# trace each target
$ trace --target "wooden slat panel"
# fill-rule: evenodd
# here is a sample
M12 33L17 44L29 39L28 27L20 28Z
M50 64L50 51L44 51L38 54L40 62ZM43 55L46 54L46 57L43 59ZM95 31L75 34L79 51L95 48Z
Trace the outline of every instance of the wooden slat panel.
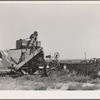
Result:
M33 53L26 59L22 62L17 65L16 68L18 69L22 67L24 65L30 60L38 54L42 49L43 48L40 48Z

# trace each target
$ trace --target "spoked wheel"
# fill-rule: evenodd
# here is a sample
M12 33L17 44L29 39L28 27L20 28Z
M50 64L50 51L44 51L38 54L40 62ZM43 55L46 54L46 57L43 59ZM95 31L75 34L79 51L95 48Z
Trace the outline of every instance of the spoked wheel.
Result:
M53 61L49 62L49 63L46 69L46 71L48 76L54 73L54 71L56 71L60 70L60 64L56 61Z

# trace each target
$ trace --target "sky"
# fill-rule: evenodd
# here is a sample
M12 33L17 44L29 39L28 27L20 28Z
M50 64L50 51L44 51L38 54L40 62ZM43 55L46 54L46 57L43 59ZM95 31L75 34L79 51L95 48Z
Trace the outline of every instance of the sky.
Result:
M64 3L43 3L43 0L41 4L41 2L37 3L33 2L25 3L26 2L18 3L1 3L0 1L0 50L17 48L16 47L16 40L21 39L28 38L34 31L38 31L38 40L41 41L41 44L44 50L45 56L50 54L52 55L52 57L55 52L59 52L60 54L60 59L84 59L85 55L84 56L84 52L86 52L86 57L89 58L100 58L100 2L98 3L71 3L66 2Z

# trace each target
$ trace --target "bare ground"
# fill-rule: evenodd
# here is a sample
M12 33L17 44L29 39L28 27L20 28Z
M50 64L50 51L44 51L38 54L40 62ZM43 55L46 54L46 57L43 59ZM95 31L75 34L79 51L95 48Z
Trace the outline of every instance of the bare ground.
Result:
M67 72L65 71L61 71L63 72L55 72L51 75L48 77L42 77L39 75L27 75L20 77L14 78L8 77L10 76L0 77L0 90L49 90L47 91L54 90L99 90L100 88L100 80L99 78L95 79L93 79L88 76L79 76L72 74L74 73L67 74Z

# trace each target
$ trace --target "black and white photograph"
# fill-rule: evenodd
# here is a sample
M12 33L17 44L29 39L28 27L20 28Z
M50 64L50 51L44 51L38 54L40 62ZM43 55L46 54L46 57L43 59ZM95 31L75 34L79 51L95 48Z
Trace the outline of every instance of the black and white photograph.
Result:
M100 2L67 2L69 1L61 2L53 2L46 1L48 2L33 1L27 2L29 1L17 1L13 2L9 1L0 1L0 90L5 90L3 91L10 90L16 91L18 90L27 91L31 90L32 91L86 91L100 91Z

